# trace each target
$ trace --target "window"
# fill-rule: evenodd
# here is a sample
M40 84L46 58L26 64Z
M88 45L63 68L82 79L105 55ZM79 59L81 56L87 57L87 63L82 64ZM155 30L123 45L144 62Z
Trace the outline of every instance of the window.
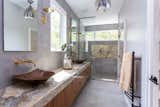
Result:
M110 30L112 31L108 30L110 31L97 31L96 34L95 40L103 40L101 41L106 40L118 40L118 31L116 30Z
M66 24L67 26L66 19L66 15L64 11L63 13L63 10L57 8L57 10L56 8L52 14L51 12L51 51L61 51L61 46L66 43Z
M100 31L86 32L86 53L88 50L88 41L111 41L118 40L118 30L107 30L105 31Z
M95 34L94 33L96 32L87 32L86 35L86 40L89 41L94 41L94 38Z
M118 40L118 30L108 30L106 31L101 31L87 32L86 35L86 41L105 41L114 40Z

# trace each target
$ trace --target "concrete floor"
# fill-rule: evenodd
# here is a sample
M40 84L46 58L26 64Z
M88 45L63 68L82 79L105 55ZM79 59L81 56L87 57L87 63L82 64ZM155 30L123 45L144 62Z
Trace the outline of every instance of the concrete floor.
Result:
M87 84L86 86L78 98L73 106L74 107L127 107L127 105L125 101L123 93L121 92L119 88L117 83L115 82L110 82L98 80L90 80Z

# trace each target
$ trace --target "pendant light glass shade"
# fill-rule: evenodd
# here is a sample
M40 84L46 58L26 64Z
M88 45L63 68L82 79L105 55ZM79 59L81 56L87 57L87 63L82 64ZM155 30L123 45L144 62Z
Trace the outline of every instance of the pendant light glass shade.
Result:
M97 11L106 12L107 9L111 8L111 1L109 0L98 0L97 4L98 2L97 6L98 4Z
M32 0L28 0L29 5L26 9L24 13L25 20L26 19L33 19L35 17L34 12L34 10L32 6L33 1Z

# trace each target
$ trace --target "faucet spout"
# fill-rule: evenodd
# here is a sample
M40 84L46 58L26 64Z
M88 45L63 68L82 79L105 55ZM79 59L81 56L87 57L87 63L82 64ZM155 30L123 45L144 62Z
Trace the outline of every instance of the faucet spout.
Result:
M35 68L36 66L36 65L33 60L27 59L19 59L15 58L13 59L14 63L14 64L18 65L23 64L28 64L26 63L32 64Z

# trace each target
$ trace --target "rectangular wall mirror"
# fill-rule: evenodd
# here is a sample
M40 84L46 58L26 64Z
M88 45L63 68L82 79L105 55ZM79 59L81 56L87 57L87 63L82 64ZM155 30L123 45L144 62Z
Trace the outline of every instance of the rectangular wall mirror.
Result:
M37 39L38 31L37 10L38 0L3 0L3 21L4 43L4 51L35 51L37 47Z
M78 31L77 26L78 28L78 24L76 20L77 19L72 18L71 21L71 36L70 34L71 38L71 42L73 46L72 47L72 60L75 60L78 56Z
M71 23L71 32L72 30L71 35L71 40L72 42L76 42L77 40L77 31L78 33L77 28L77 21L76 20L72 18Z

